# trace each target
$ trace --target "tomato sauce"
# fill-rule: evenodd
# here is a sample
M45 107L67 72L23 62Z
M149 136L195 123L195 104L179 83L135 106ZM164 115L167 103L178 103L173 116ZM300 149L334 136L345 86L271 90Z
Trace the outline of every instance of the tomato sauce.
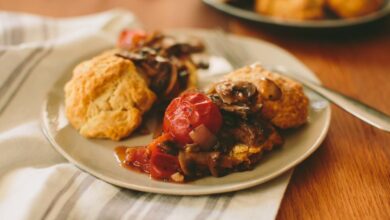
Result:
M117 160L120 164L122 167L135 171L148 174L150 173L150 154L147 148L145 147L131 147L119 146L115 148L115 155Z

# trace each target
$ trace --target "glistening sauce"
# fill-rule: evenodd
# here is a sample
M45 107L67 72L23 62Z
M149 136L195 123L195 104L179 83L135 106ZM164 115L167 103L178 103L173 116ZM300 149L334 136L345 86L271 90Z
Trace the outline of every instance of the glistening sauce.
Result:
M149 155L148 151L146 147L129 147L119 146L115 148L115 157L122 167L135 171L149 174L150 167L149 160ZM131 154L131 158L129 158L129 154L125 152L130 150L134 150L138 152Z

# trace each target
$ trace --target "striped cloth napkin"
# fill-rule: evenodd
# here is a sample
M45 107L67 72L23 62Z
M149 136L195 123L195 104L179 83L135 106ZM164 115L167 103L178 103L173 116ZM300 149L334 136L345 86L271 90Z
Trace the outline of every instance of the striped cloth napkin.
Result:
M0 181L0 219L184 219L274 219L290 177L291 171L269 182L253 188L233 193L208 196L169 196L146 193L120 188L106 183L80 170L68 162L52 148L41 132L39 119L42 103L47 92L60 75L64 72L63 67L70 66L110 46L122 27L138 27L135 17L129 12L121 10L112 10L104 13L68 19L55 19L24 14L0 12Z

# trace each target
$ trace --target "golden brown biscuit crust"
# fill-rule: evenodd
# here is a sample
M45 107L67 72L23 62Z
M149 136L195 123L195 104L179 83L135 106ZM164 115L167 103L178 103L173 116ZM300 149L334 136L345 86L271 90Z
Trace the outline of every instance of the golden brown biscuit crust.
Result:
M319 19L325 17L324 8L325 4L325 0L287 0L289 1L283 0L256 0L255 5L255 11L261 14L273 16L286 19L308 20L309 19Z
M252 65L237 70L225 76L224 79L234 81L247 81L253 83L260 91L261 81L265 78L272 80L282 91L282 97L278 100L273 101L271 100L261 100L261 96L259 100L262 104L262 116L271 121L271 123L280 128L288 128L297 127L303 124L307 121L309 100L304 93L301 84L275 73L270 72L259 65Z
M115 51L109 51L87 61L81 63L74 69L72 79L65 85L65 102L66 114L70 122L75 128L79 130L80 134L86 137L109 138L113 140L118 140L127 136L138 127L142 120L142 114L151 108L156 98L155 94L148 88L145 82L137 72L132 62L121 58L114 55Z
M339 16L342 17L346 18L363 16L373 12L377 10L383 5L384 1L382 0L327 0L328 7L335 13Z

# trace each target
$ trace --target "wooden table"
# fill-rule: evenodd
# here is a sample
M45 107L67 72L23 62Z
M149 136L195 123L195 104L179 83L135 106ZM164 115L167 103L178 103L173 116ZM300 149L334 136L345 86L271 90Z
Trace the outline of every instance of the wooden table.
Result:
M115 7L122 7L133 11L148 29L160 29L176 27L199 27L208 28L220 26L233 33L263 39L278 45L288 50L314 71L326 86L349 95L390 114L390 24L389 20L377 25L330 35L326 33L305 33L295 30L287 32L270 27L243 21L216 11L203 4L200 0L131 0L127 1L113 0L76 1L62 0L53 1L37 0L0 0L0 9L5 10L29 12L58 17L74 16L101 11ZM332 105L332 119L328 135L321 147L308 159L297 167L289 185L278 214L278 219L357 219L389 219L390 213L390 133L385 133L362 122Z

